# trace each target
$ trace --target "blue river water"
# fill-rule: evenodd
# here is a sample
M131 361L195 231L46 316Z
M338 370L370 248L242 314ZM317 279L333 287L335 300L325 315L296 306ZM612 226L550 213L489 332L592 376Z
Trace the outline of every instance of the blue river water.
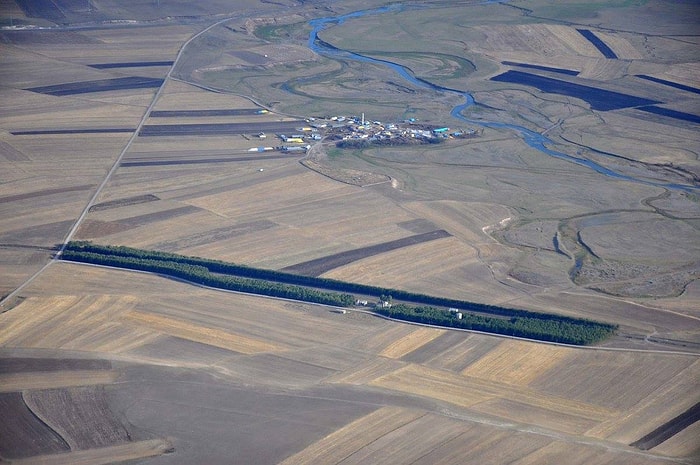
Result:
M612 178L664 188L691 192L700 190L698 186L679 184L659 183L624 175L587 159L576 157L548 148L546 144L555 145L553 141L541 134L523 127L511 124L468 119L463 115L463 111L475 104L474 98L468 92L436 85L424 79L418 78L407 68L391 61L373 58L338 48L322 40L317 36L320 32L334 25L339 25L349 20L369 16L403 11L409 8L426 8L426 6L413 6L402 4L393 4L388 6L372 9L362 10L333 17L318 18L308 22L312 28L307 45L313 51L326 57L372 63L390 68L402 78L415 86L437 91L456 94L464 98L464 103L456 106L450 112L451 116L470 124L490 128L511 130L519 134L525 143L532 148L550 156L568 161L586 167L606 176ZM504 0L491 0L483 3L498 3Z

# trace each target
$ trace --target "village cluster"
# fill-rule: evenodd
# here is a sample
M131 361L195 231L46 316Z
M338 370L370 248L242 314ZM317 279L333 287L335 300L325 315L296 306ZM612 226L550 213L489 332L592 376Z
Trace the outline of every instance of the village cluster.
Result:
M365 119L364 113L360 116L335 116L324 118L306 118L307 126L297 128L297 133L289 135L283 134L276 135L283 145L251 148L251 152L273 151L292 152L305 152L309 150L311 142L320 140L335 141L338 147L365 147L373 144L380 145L402 145L426 143L438 143L451 138L468 138L477 136L477 131L471 129L465 130L461 129L455 130L448 127L437 127L420 123L413 119L408 119L398 123L384 123L380 121ZM256 136L262 140L267 139L267 135L263 131Z

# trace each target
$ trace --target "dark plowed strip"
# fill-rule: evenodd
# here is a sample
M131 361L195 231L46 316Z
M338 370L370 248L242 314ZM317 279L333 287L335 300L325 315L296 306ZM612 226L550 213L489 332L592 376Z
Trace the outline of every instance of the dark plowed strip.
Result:
M89 210L91 212L99 211L122 207L135 205L160 200L157 196L150 194L145 195L137 196L109 201L96 204L92 206Z
M396 240L343 252L325 257L289 266L281 270L282 271L309 276L319 276L328 271L362 259L401 248L452 236L447 231L441 230L437 230L427 233L419 234Z
M18 244L14 244L0 243L0 248L11 249L24 249L40 251L54 251L59 249L59 244L52 247L44 246L38 246Z
M636 77L657 83L667 86L686 91L698 94L700 94L700 89L698 88L688 86L671 81L661 79L646 75L635 75Z
M540 70L541 71L546 71L558 73L573 76L577 76L579 73L579 71L545 66L514 62L510 61L503 61L502 64L510 66L515 66L523 68Z
M96 134L119 133L130 133L134 132L134 128L87 128L83 129L64 129L42 130L11 131L11 134L16 136L33 135L56 135L79 134Z
M306 122L302 120L283 122L238 123L216 123L161 125L145 125L138 134L143 137L154 136L176 136L199 135L225 135L248 134L262 132L297 131L300 126L305 126Z
M271 156L261 156L218 158L197 159L191 160L181 160L183 159L174 160L135 161L124 162L119 165L122 167L132 167L155 166L180 165L205 164L216 163L244 162L249 161L260 161L285 158L289 158L294 155L273 155Z
M26 405L20 392L11 393L0 393L0 412L2 412L2 421L0 421L0 456L4 459L16 459L30 457L38 455L68 452L71 448L57 433L36 417Z
M604 111L657 104L661 102L644 98L584 85L515 70L511 70L491 78L492 81L511 83L534 87L544 92L565 95L587 101L593 110Z
M694 423L700 420L700 401L683 413L662 425L650 433L629 445L636 447L642 450L647 450L652 449Z
M202 110L169 110L171 111L163 110L159 111L155 110L148 115L151 117L204 117L227 116L242 116L259 114L260 110L259 108L253 108L249 109L224 109Z
M148 88L157 88L162 85L163 79L150 78L146 77L124 77L111 79L86 81L77 82L48 86L43 86L25 89L29 91L56 96L62 96L119 90L126 90Z
M115 221L105 221L86 219L80 226L76 235L81 240L98 238L113 234L116 234L120 232L127 231L132 228L130 226L121 224Z
M92 239L106 236L126 231L155 222L163 221L197 212L199 208L192 206L186 206L127 218L116 221L110 221L88 220L82 223L77 233L77 237L81 239Z
M74 220L61 221L28 227L10 231L0 235L0 243L5 243L44 246L49 246L61 241L69 231L74 224Z
M688 113L678 111L656 106L647 106L638 108L640 110L645 112L680 120L700 124L700 116Z
M95 186L92 185L80 185L74 186L60 188L48 189L10 196L0 197L0 203L5 203L9 202L29 199L39 197L47 196L64 193L89 190Z
M40 44L50 44L55 46L61 44L73 45L84 44L88 45L95 44L104 44L101 40L89 37L83 34L64 30L50 30L44 29L42 30L34 29L32 30L9 31L5 30L0 33L0 43L8 43L21 45Z
M151 67L168 66L172 66L174 62L172 61L154 61L150 62L127 62L109 63L91 64L87 66L97 69L110 69L121 68L144 67Z
M593 32L589 30L583 29L577 29L578 32L598 49L606 58L611 59L616 59L618 58L614 51L609 47L597 36Z
M29 358L2 358L0 361L0 373L40 372L47 372L69 370L109 370L112 366L110 361L106 360L78 359Z
M426 219L420 218L419 219L411 220L398 223L396 225L411 232L415 234L421 234L431 232L436 230L437 226L433 223Z

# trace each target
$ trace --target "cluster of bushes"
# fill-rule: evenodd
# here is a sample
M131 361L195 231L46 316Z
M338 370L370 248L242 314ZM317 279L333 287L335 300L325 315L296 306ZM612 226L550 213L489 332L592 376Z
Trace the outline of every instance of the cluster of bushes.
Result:
M154 272L218 288L339 306L352 306L356 299L352 294L380 296L391 296L395 300L425 305L420 307L401 305L376 310L382 314L394 318L443 326L476 330L549 341L583 345L598 342L613 334L618 326L582 319L469 302L323 278L298 275L273 270L261 269L215 260L184 256L165 252L149 251L120 246L104 246L82 241L68 243L63 253L63 259ZM435 306L459 308L463 314L462 321Z

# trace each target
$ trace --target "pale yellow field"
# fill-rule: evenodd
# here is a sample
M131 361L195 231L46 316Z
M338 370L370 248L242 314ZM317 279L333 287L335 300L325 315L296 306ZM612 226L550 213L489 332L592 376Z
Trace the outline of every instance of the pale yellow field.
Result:
M612 60L604 58L596 58L583 61L579 77L592 80L607 81L621 78L627 74L628 66L626 62L617 60Z
M643 59L644 57L629 40L626 39L622 34L616 33L611 33L599 31L595 31L595 33L607 46L611 48L620 60L628 60Z
M61 347L65 344L70 344L88 328L106 324L116 316L120 315L132 308L134 303L133 299L105 296L96 297L63 295L63 296L28 298L10 312L0 315L3 322L3 329L0 340L3 345L31 347Z
M379 355L390 358L397 359L417 349L443 334L446 331L430 328L419 328L408 335L396 341L382 351Z
M581 35L575 28L569 26L550 24L543 25L556 39L558 41L565 45L573 55L585 57L601 57L600 53L597 48Z
M569 434L584 434L588 429L597 424L597 420L561 410L559 405L553 408L547 408L541 405L533 405L532 403L522 402L505 398L498 398L484 401L473 407L474 410L525 424L545 424L550 428L557 431Z
M478 294L491 286L488 267L480 258L478 251L455 238L449 237L399 249L363 259L325 273L323 276L335 279L362 282L370 282L391 288L410 288L429 295L434 295L437 289L451 289L440 293L445 296L460 299L473 300ZM498 299L509 300L515 296L505 291ZM470 280L464 279L469 274Z
M442 416L428 413L406 424L402 425L382 436L350 456L344 462L351 464L380 463L390 463L397 464L413 462L416 458L420 458L438 448L447 441L458 437L464 432L464 424Z
M517 341L503 341L496 348L462 371L462 375L486 379L521 386L526 386L560 363L570 353L570 349L529 343Z
M128 321L138 325L144 325L157 331L190 340L247 354L280 350L282 348L269 343L224 331L192 324L179 320L138 312L130 312L123 317Z
M305 464L311 462L322 464L339 463L357 451L375 441L377 437L381 437L421 417L423 413L419 411L394 407L384 407L347 425L285 460L279 465Z
M498 382L490 382L474 378L461 376L448 372L415 365L411 365L373 380L369 384L434 398L446 401L460 406L481 409L484 401L498 398L509 399L528 405L533 408L538 409L551 410L591 420L599 420L608 418L613 412L608 409L589 404L569 400L548 395L540 391L512 388L505 384ZM541 418L547 418L543 413ZM505 409L502 413L509 410Z
M393 372L407 365L404 363L389 359L374 359L355 366L348 370L341 372L326 379L326 382L353 385L365 385L382 376L388 372Z
M368 385L388 388L402 392L424 396L444 401L463 407L469 407L497 396L502 392L499 388L465 378L451 373L420 366L410 365L379 377L371 381Z
M408 336L417 328L410 325L393 325L387 323L386 327L383 331L368 333L363 337L354 341L353 347L371 353L378 353L384 350L396 341Z

